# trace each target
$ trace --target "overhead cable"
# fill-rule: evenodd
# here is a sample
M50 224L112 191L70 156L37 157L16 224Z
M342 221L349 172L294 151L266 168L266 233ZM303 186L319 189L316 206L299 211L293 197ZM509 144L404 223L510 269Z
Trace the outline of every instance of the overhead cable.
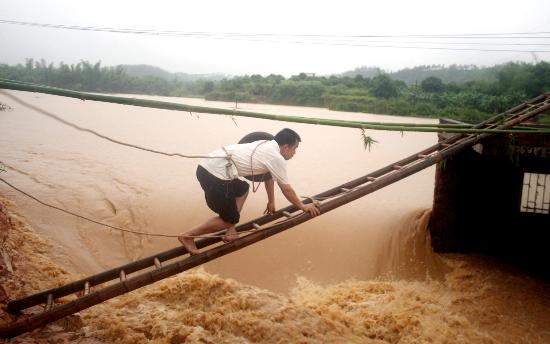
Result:
M398 41L378 40L374 41L365 39L381 38L404 39L412 38L433 39L500 39L514 40L521 39L549 39L550 36L540 36L550 34L550 32L541 31L533 32L495 33L449 34L409 35L347 35L313 34L267 33L212 32L187 32L183 31L121 28L90 26L67 25L17 21L0 19L0 24L7 24L48 28L72 30L146 35L188 38L276 43L305 44L339 46L383 48L439 50L502 52L548 53L550 50L532 50L502 49L460 48L445 47L445 45L454 45L459 44L463 45L514 46L548 46L548 43L531 42L527 43L506 42L502 43L490 42L446 42ZM399 44L438 44L443 46L439 47L413 46ZM377 43L394 43L391 45L381 45Z

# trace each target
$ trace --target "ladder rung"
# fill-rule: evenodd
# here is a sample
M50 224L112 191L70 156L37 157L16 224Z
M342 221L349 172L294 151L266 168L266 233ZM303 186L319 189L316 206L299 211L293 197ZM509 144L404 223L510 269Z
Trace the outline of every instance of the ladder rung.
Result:
M351 190L347 188L343 188L342 186L341 191L347 193L351 191Z
M428 156L429 155L422 154L418 154L417 157L423 159L427 158Z
M372 182L373 181L374 181L378 178L372 177L367 177L367 180Z
M258 230L261 230L262 228L261 226L256 223L252 223L253 227Z
M122 282L126 281L126 274L124 270L120 270L120 281Z
M403 168L403 166L399 165L393 165L393 167L395 170L399 170Z
M53 306L53 296L50 292L47 297L46 307L44 311L47 312L51 310Z
M84 287L84 295L88 295L90 292L90 282L88 281L86 281Z
M292 214L286 211L283 211L282 214L286 217L288 218L292 217Z
M161 262L160 261L156 256L154 259L154 264L157 269L161 268L162 266Z

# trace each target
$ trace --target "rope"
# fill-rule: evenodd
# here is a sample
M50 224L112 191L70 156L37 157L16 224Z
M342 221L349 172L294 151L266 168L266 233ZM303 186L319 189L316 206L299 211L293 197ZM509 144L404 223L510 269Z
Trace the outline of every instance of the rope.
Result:
M65 120L58 116L52 113L39 108L22 100L11 94L1 90L0 91L1 94L11 99L20 104L61 123L68 126L80 131L89 133L103 139L111 142L117 144L141 150L149 152L163 155L168 156L177 156L185 158L228 158L221 156L190 155L178 153L168 153L148 148L143 147L136 145L120 141L99 133L90 129L84 128Z
M319 196L305 196L301 195L300 197L303 199L307 199L317 206L321 204L321 202L332 198L335 198L348 193L356 189L357 188L353 188L349 189L345 190L347 191L342 191L338 193L323 197Z
M105 227L123 232L125 232L140 235L150 236L165 237L169 237L174 238L179 236L158 233L160 234L152 233L148 233L131 230L118 227L107 224L84 216L61 208L47 203L42 201L36 197L24 191L13 185L4 179L0 177L0 181L1 181L13 189L43 205L57 210L64 213Z
M325 197L316 197L304 196L300 196L301 198L309 200L315 205L318 206L321 204L321 201L337 197L345 193L343 192L340 193Z
M252 152L250 158L250 166L252 174L252 187L253 193L256 193L259 188L261 184L261 182L256 185L258 186L255 186L254 176L253 163L253 158L254 154L259 146L269 141L265 140L264 140L255 147Z
M231 154L229 153L225 147L222 147L222 149L225 153L226 154L225 159L227 159L227 162L225 166L226 168L226 173L228 178L232 180L233 179L232 166L237 166L233 159Z
M0 177L0 181L4 183L13 189L26 196L43 205L54 209L77 218L91 222L98 225L123 232L129 233L137 235L160 237L176 238L180 235L174 235L159 233L149 233L126 229L110 225L87 217L64 209L51 204L47 203L28 193L15 186L4 179ZM222 234L213 233L213 234L203 235L189 236L185 236L192 238L221 238L226 234ZM253 232L257 231L255 228L250 230L239 231L238 234Z

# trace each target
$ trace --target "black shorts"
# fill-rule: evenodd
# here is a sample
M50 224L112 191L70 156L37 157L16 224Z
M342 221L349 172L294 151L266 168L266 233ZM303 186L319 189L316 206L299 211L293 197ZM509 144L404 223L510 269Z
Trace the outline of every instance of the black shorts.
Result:
M196 172L197 179L205 193L206 202L209 208L220 216L227 223L235 224L239 222L240 217L235 198L243 196L249 190L249 184L239 179L227 180L223 180L218 178L199 165Z

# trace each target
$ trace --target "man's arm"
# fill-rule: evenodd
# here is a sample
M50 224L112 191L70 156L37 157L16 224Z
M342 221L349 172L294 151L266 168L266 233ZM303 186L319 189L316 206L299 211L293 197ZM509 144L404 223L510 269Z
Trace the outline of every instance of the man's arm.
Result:
M320 215L320 211L313 203L305 204L299 199L294 190L290 184L286 184L278 183L279 186L283 194L287 199L291 203L303 211L309 213L312 217Z
M269 179L264 182L268 198L268 201L264 214L271 214L275 212L275 208L274 187L274 181L273 179Z

